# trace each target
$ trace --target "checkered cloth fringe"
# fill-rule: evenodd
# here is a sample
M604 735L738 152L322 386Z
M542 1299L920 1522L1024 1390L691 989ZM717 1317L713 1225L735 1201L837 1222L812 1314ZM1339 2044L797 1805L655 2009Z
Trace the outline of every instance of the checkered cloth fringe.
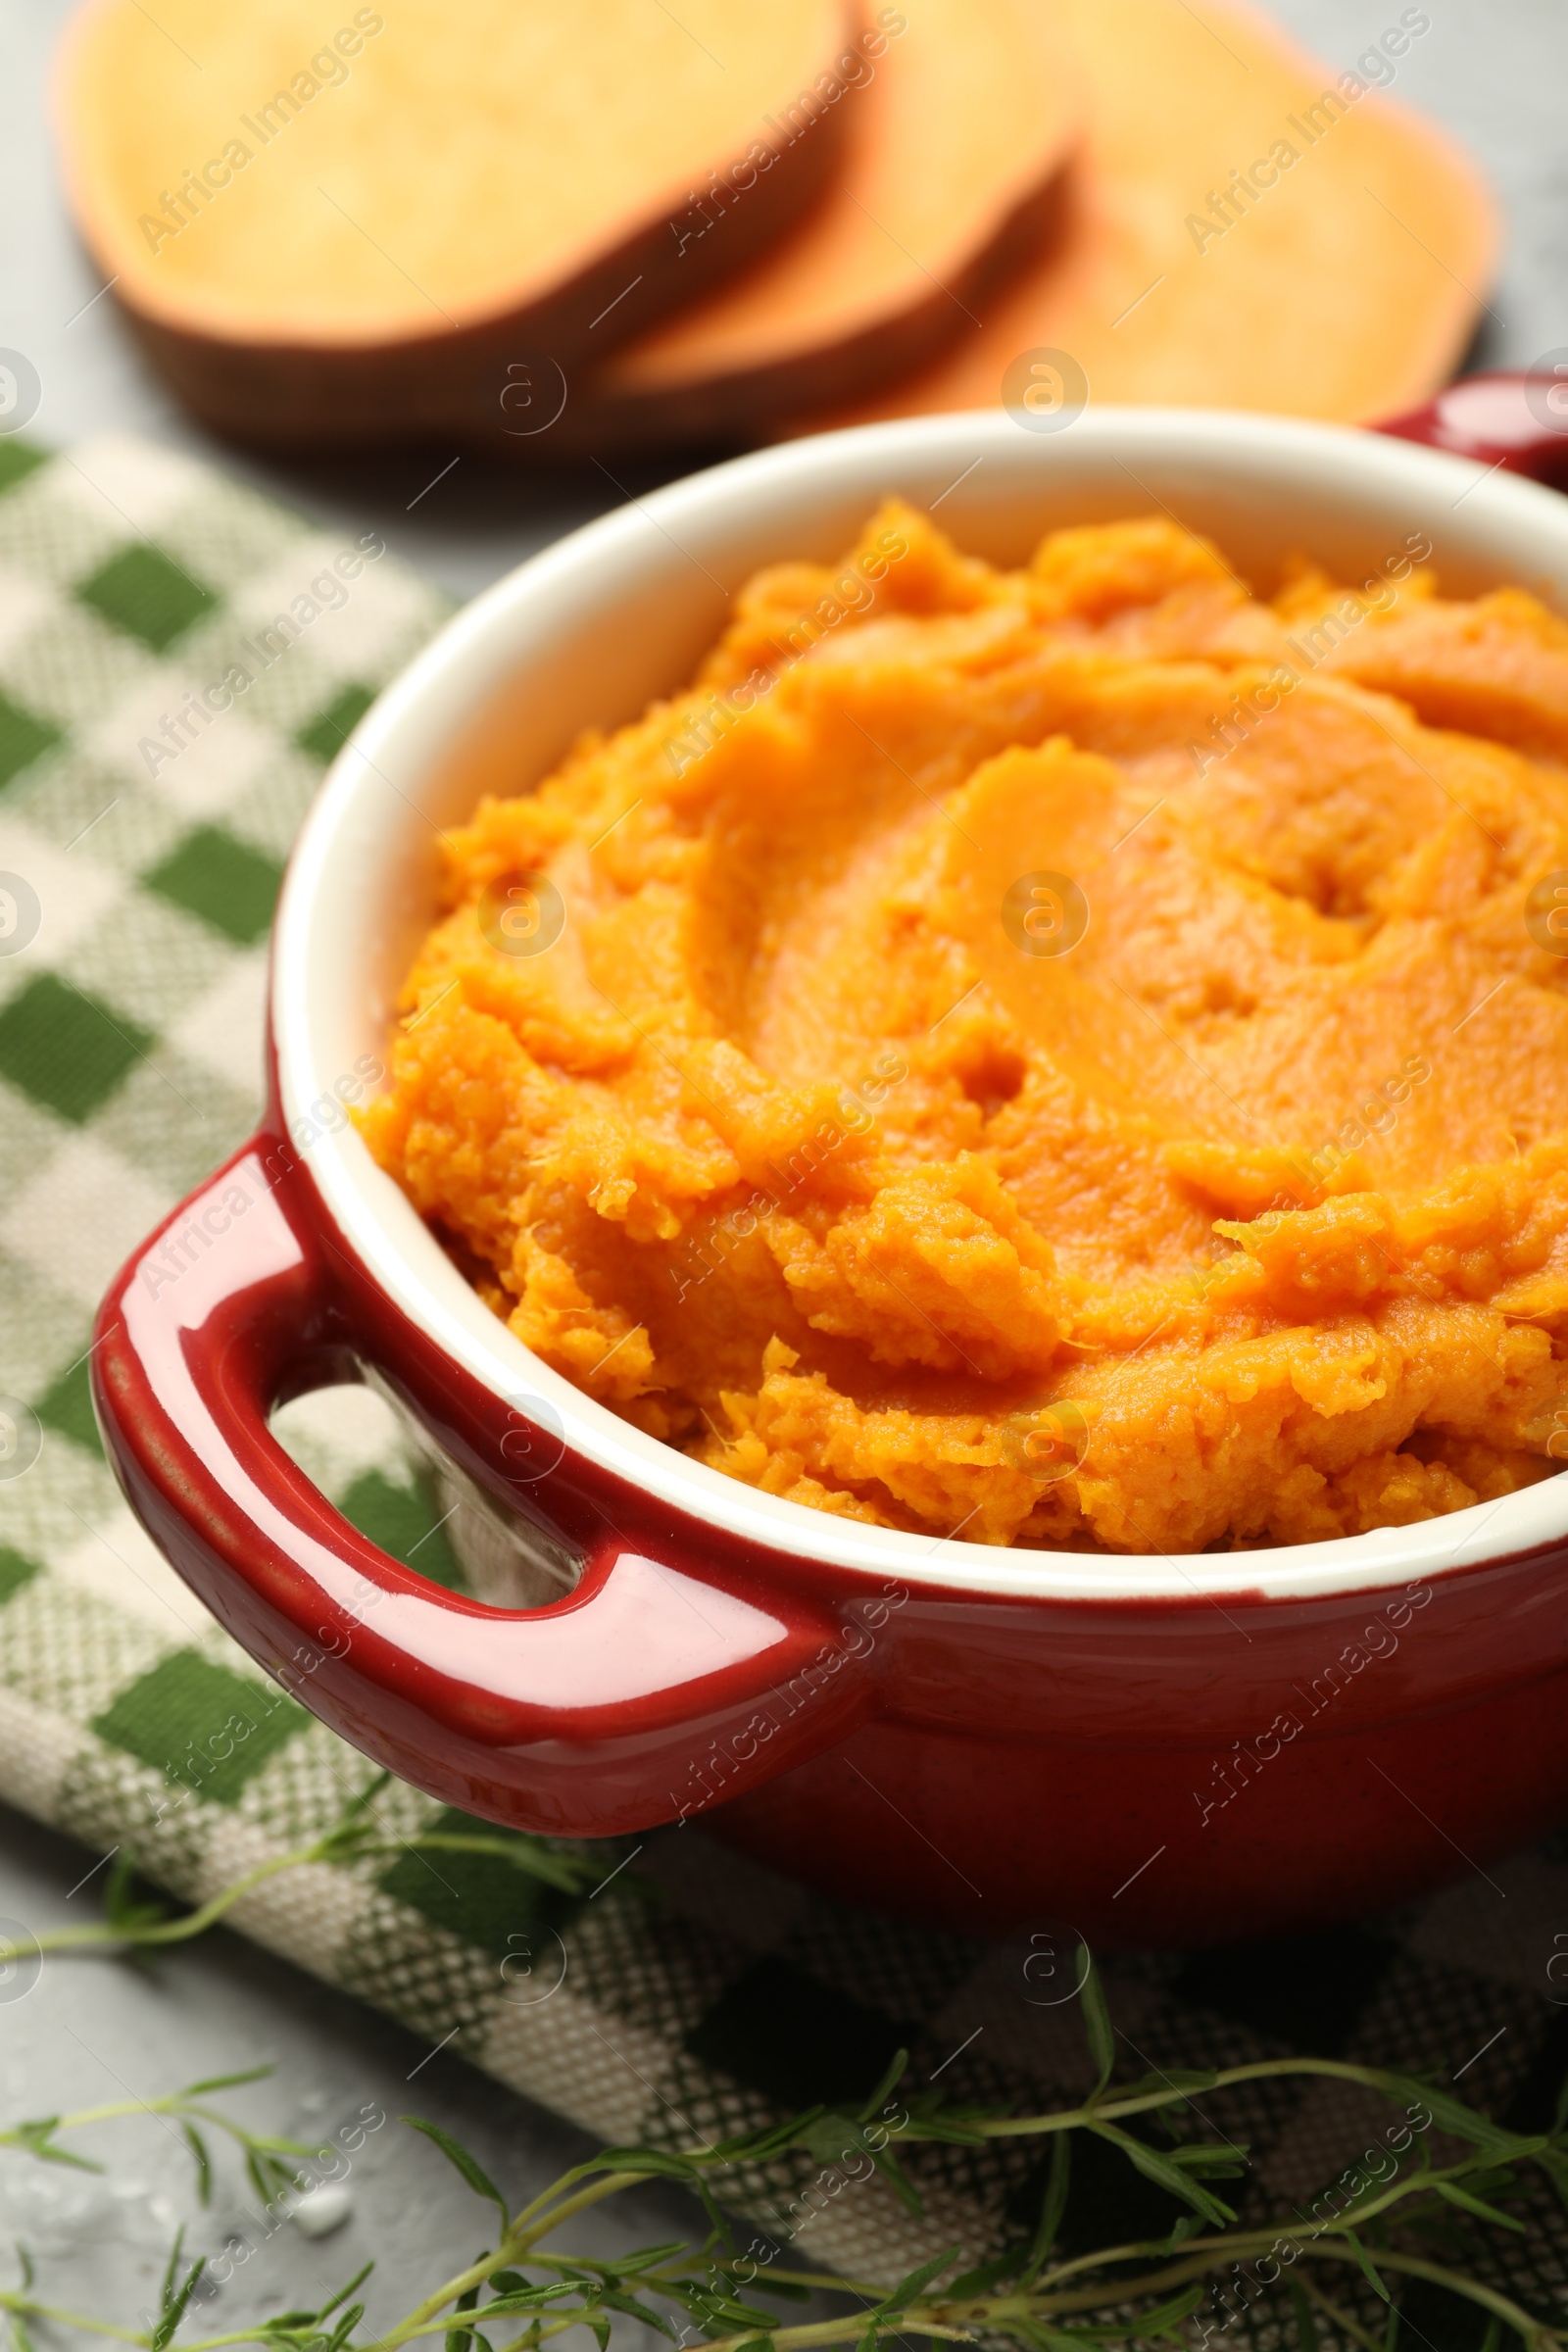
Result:
M250 1130L258 1098L265 936L285 852L326 760L378 689L441 622L443 600L368 541L341 542L184 458L121 437L54 457L0 439L0 1797L104 1852L118 1845L176 1895L194 1901L326 1829L373 1777L369 1764L264 1680L172 1573L122 1502L94 1433L85 1359L95 1299L132 1244ZM692 1825L647 1838L632 1865L592 1898L567 1897L493 1859L415 1852L291 1871L245 1899L235 1924L276 1953L369 2001L607 2140L672 2145L760 2126L804 2105L859 2103L903 2045L916 2085L1024 2109L1079 2096L1089 2073L1077 2004L1032 2006L1016 1953L837 1907L726 1852ZM1297 2049L1460 2074L1460 2089L1520 2125L1541 2118L1568 2062L1568 2009L1554 2008L1545 1968L1568 1922L1568 1841L1473 1878L1417 1911L1262 1950L1110 1962L1105 1977L1129 2067L1232 2064ZM1017 2142L916 2153L925 2219L908 2214L883 2184L791 2160L730 2185L734 2204L815 2260L886 2279L950 2242L982 2258L1033 2224L1044 2173L1037 2151ZM362 1530L440 1582L463 1583L461 1522L447 1523L384 1405L348 1388L297 1401L276 1420L282 1442ZM1251 2150L1244 2212L1303 2208L1383 2124L1374 2101L1331 2085L1292 2085L1215 2101L1212 2124ZM1100 2141L1078 2147L1065 2235L1075 2250L1165 2228L1172 2208ZM1553 2311L1568 2285L1568 2234L1498 2270L1518 2295ZM455 1817L396 1783L374 1800L391 1839ZM1266 2297L1216 2340L1272 2345L1283 2315ZM1409 2306L1428 2341L1448 2343L1441 2310ZM216 1735L237 1715L252 1729L215 1763Z

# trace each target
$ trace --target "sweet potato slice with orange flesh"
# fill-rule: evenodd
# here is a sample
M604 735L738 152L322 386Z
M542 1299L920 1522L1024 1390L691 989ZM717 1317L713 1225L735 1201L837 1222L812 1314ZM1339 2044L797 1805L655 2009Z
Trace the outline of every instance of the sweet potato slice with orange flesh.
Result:
M1088 122L1079 159L1068 169L1063 229L1052 251L982 309L983 327L919 374L856 407L795 416L792 430L887 416L989 406L1022 397L1017 379L1040 351L1066 353L1084 373L1092 401L1211 404L1357 422L1396 412L1425 398L1451 370L1469 340L1493 271L1498 239L1495 205L1475 167L1449 137L1369 85L1375 75L1398 77L1397 60L1383 51L1365 75L1322 66L1235 0L1206 0L1199 12L1176 0L1058 0L1086 80ZM1419 41L1425 11L1406 9L1394 43ZM1060 372L1039 378L1047 402L1061 399Z
M221 430L278 442L408 437L464 412L505 421L553 393L548 365L529 373L529 354L548 353L557 373L647 323L769 242L820 192L859 95L833 73L862 32L851 0L597 0L591 17L552 0L398 0L397 7L321 9L312 0L162 0L155 18L130 0L90 0L69 29L56 86L67 185L85 240L155 361L187 404Z
M755 432L789 405L855 395L919 363L974 325L973 309L1039 245L1081 114L1078 80L1054 0L906 0L873 14L864 96L853 119L851 140L831 189L794 230L736 278L622 349L576 391L564 422L567 437L590 445L676 442L723 431Z

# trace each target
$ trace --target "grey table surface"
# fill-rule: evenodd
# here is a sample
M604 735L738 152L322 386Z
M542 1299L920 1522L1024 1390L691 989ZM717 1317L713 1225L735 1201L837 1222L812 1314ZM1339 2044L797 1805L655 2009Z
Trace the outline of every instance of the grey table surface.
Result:
M200 2076L270 2063L271 2078L236 2097L251 2123L319 2139L361 2112L421 2112L464 2137L511 2190L539 2185L587 2151L575 2132L372 2014L223 1933L145 1969L103 1957L52 1960L25 2001L0 2002L0 2122L163 2091ZM380 530L393 550L461 596L470 595L561 533L619 501L616 489L590 469L552 480L499 476L466 458L420 497L446 453L416 452L342 465L277 464L216 445L185 418L139 360L75 240L60 197L46 111L50 58L69 0L0 0L0 346L25 352L43 383L32 434L56 446L113 426L209 457L333 526ZM1554 0L1430 0L1432 29L1401 62L1397 92L1452 125L1486 164L1508 215L1508 251L1472 365L1522 365L1568 341L1568 159L1559 124L1568 73L1568 4ZM226 2167L210 2215L197 2214L189 2160L158 2118L106 2126L86 2144L109 2168L102 2176L56 2171L0 2148L0 2245L24 2237L39 2258L42 2279L79 2308L134 2326L153 2294L174 2226L186 2221L197 2251L258 2237L254 2196ZM368 2137L348 2179L352 2214L332 2236L311 2243L289 2225L259 2245L205 2315L203 2328L231 2328L334 2284L374 2255L373 2315L388 2320L484 2242L482 2212L434 2152L391 2121ZM0 1808L0 1915L41 1927L79 1918L97 1884L75 1890L91 1856ZM1391 0L1276 0L1273 12L1336 66L1348 65L1399 13ZM594 2243L603 2248L673 2235L690 2218L676 2198L649 2189L626 2212L596 2217Z

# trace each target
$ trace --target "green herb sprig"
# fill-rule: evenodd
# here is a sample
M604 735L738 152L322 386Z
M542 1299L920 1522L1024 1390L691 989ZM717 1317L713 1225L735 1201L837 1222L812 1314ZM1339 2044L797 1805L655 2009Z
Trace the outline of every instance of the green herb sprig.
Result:
M699 2335L718 2352L809 2352L840 2345L866 2352L899 2336L1008 2338L1034 2352L1162 2341L1180 2344L1210 2284L1241 2263L1270 2261L1302 2352L1313 2352L1315 2312L1369 2352L1386 2350L1311 2275L1322 2265L1370 2285L1395 2316L1405 2282L1423 2278L1473 2304L1534 2352L1562 2352L1568 2336L1460 2266L1483 2253L1490 2231L1528 2232L1530 2209L1543 2192L1568 2199L1568 2140L1561 2108L1549 2133L1520 2136L1411 2076L1306 2057L1102 2084L1088 2100L1054 2112L1014 2116L916 2096L888 2114L892 2078L855 2114L815 2108L768 2130L687 2150L612 2147L514 2211L472 2154L435 2124L406 2116L495 2213L495 2243L381 2333L363 2334L365 2270L318 2309L286 2312L244 2329L180 2340L177 2352L254 2345L285 2352L381 2352L443 2335L449 2352L532 2352L567 2328L585 2323L605 2348L617 2315L634 2316L679 2345ZM713 2197L725 2174L793 2153L863 2150L915 2212L921 2200L897 2151L927 2142L974 2145L999 2137L1050 2139L1054 2153L1038 2225L1030 2236L978 2266L952 2246L892 2287L827 2271L768 2268L736 2253L732 2225ZM1412 2138L1412 2161L1318 2225L1293 2215L1246 2229L1209 2183L1245 2170L1245 2148L1217 2141L1176 2141L1163 2150L1127 2132L1128 2119L1161 2115L1241 2084L1305 2075L1357 2083L1408 2114L1417 2104L1468 2151L1446 2167L1433 2164L1425 2137ZM242 2150L253 2182L269 2201L299 2184L300 2143L257 2134L210 2104L213 2093L258 2079L264 2070L196 2083L174 2094L23 2122L0 2138L47 2162L82 2165L61 2136L91 2125L152 2111L182 2125L206 2204L214 2176L204 2132L221 2131ZM1058 2249L1074 2132L1093 2133L1188 2207L1169 2232L1064 2258ZM701 2242L650 2246L612 2260L563 2251L549 2242L583 2212L654 2177L681 2183L705 2203L711 2227ZM155 2327L133 2330L43 2302L25 2263L21 2286L0 2292L18 2352L30 2352L26 2321L45 2320L153 2352L172 2346L204 2272L175 2242ZM835 2316L788 2324L757 2299L801 2301L817 2293L852 2305ZM1422 2237L1437 2238L1446 2258L1422 2250Z
M20 2284L0 2291L15 2352L33 2352L27 2323L46 2321L147 2352L220 2352L241 2344L285 2352L385 2352L443 2336L446 2352L534 2352L569 2328L586 2325L605 2352L618 2318L635 2318L679 2347L700 2339L718 2352L871 2352L910 2335L955 2342L1004 2339L1033 2352L1199 2341L1202 2310L1241 2264L1278 2300L1283 2340L1315 2352L1320 2323L1369 2352L1391 2352L1404 2293L1418 2279L1446 2289L1486 2317L1488 2352L1512 2335L1531 2352L1568 2352L1568 2334L1485 2279L1500 2238L1528 2237L1552 2199L1568 2206L1568 2083L1548 2132L1521 2135L1415 2075L1304 2056L1115 2080L1116 2036L1093 1960L1082 1950L1082 2005L1096 2083L1086 2099L1046 2113L1010 2114L926 2092L899 2096L907 2067L903 2051L865 2103L852 2112L816 2107L768 2129L690 2148L609 2147L516 2209L470 2152L438 2126L411 2115L401 2120L435 2145L493 2215L491 2245L380 2332L366 2331L365 2268L324 2303L205 2337L184 2333L205 2269L175 2238L153 2323L137 2330L45 2303L24 2251ZM918 2145L979 2146L996 2139L1033 2139L1052 2151L1036 2227L1001 2253L977 2262L953 2245L895 2284L781 2264L760 2240L740 2254L730 2213L743 2172L794 2154L831 2165L859 2152L914 2214L922 2199L903 2158ZM1405 2143L1381 2179L1356 2178L1321 2221L1291 2212L1264 2225L1243 2224L1217 2187L1247 2171L1245 2143L1187 2135L1195 2097L1296 2077L1358 2084L1399 2112ZM50 2163L85 2164L62 2142L73 2132L150 2109L178 2123L190 2147L201 2203L212 2195L211 2132L232 2140L261 2195L270 2203L304 2183L299 2143L250 2132L211 2100L266 2071L199 2082L172 2095L27 2121L0 2132L0 2142ZM1184 2208L1167 2232L1070 2254L1061 2242L1075 2139L1099 2140ZM379 1849L362 1804L324 1839L246 1877L182 1920L148 1913L120 1886L103 1929L37 1940L42 1948L170 1943L199 1933L274 1870ZM679 2183L707 2209L707 2234L606 2259L562 2249L558 2235L587 2211L654 2178ZM454 1836L409 1841L501 1854L556 1884L579 1885L583 1864L545 1845L520 1860L518 1839ZM1387 2322L1376 2334L1343 2304L1345 2285L1381 2301ZM768 2305L829 2300L830 2315L791 2318ZM1431 2129L1461 2150L1451 2163L1434 2161ZM1163 2146L1128 2128L1143 2118L1164 2129Z
M602 1864L537 1837L517 1832L490 1835L481 1832L424 1831L407 1838L388 1835L374 1817L374 1800L393 1776L384 1771L351 1801L338 1821L315 1840L261 1862L194 1909L176 1913L137 1892L137 1863L128 1848L118 1851L107 1878L103 1920L75 1927L49 1930L23 1942L0 1939L0 1967L45 1953L113 1948L153 1949L186 1942L203 1935L262 1885L292 1870L313 1865L342 1865L411 1852L462 1853L500 1859L522 1874L568 1892L584 1892L602 1874Z

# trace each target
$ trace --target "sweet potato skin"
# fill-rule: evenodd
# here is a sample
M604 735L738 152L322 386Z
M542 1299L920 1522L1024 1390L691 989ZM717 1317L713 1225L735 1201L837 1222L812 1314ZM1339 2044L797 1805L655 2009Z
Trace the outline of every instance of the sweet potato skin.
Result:
M333 352L280 340L251 346L171 325L110 295L149 361L190 413L216 432L251 446L306 451L444 437L505 457L526 452L537 436L516 434L509 420L519 414L511 396L526 368L530 393L564 406L595 318L634 279L667 257L671 223L662 215L554 296L474 326ZM816 201L836 168L849 126L841 115L825 117L767 179L759 181L759 203L737 216L730 235L699 247L681 291L698 290L744 267ZM628 334L658 316L657 295L626 297L620 330ZM559 457L566 441L547 428L540 446Z
M1086 379L1091 402L1241 408L1350 422L1375 421L1418 405L1452 374L1472 337L1498 261L1498 207L1476 166L1451 136L1399 101L1397 61L1382 56L1384 85L1314 60L1242 0L1215 0L1197 13L1176 0L1059 0L1088 90L1086 138L1066 176L1064 228L1050 251L986 309L984 326L924 370L857 403L796 411L773 429L799 433L892 416L1004 404L1008 368L1033 353L1067 355ZM1424 9L1404 8L1395 31L1409 46L1433 21ZM1256 159L1265 167L1250 187L1236 185Z
M560 445L602 449L755 438L779 414L815 402L849 399L910 373L972 330L1015 274L1037 262L1060 222L1063 171L1081 132L1083 102L1075 59L1059 28L1057 0L922 0L918 11L879 8L875 82L858 103L849 154L829 197L759 265L593 368L575 387L557 438Z
M189 25L174 0L173 29L207 45L207 74L226 95L196 112L177 64L141 55L163 37L127 0L86 0L61 45L53 102L67 187L82 233L142 349L187 406L213 428L255 443L318 448L451 435L455 416L471 435L515 436L519 368L555 383L764 250L821 196L849 134L848 107L812 97L814 85L858 35L856 0L806 0L797 20L781 0L768 0L762 64L743 76L746 100L720 106L709 88L689 138L660 132L645 179L623 172L615 205L570 207L571 181L593 188L589 153L531 182L550 218L537 238L522 219L512 243L484 218L486 269L455 270L454 286L421 259L413 270L363 220L378 221L372 173L422 170L418 43L439 41L444 81L429 136L448 180L430 191L448 255L493 177L482 142L504 136L495 89L474 89L472 167L465 153L463 73L484 74L482 24L466 20L456 35L434 0L385 16L364 8L340 31L352 55L328 43L314 60L323 77L305 70L273 100L282 127L269 130L248 91L286 76L247 63L251 48L288 58L293 17L304 55L306 16L286 0L266 42L245 18ZM662 37L718 88L724 61L663 17ZM184 141L232 135L209 172L181 173ZM708 17L730 16L738 38L750 24L741 0L709 0ZM268 247L273 211L295 267L284 278ZM407 161L389 159L384 119L407 122ZM548 49L550 11L534 0L528 22ZM332 301L333 267L357 273L340 306ZM142 73L146 88L120 88L120 62Z

